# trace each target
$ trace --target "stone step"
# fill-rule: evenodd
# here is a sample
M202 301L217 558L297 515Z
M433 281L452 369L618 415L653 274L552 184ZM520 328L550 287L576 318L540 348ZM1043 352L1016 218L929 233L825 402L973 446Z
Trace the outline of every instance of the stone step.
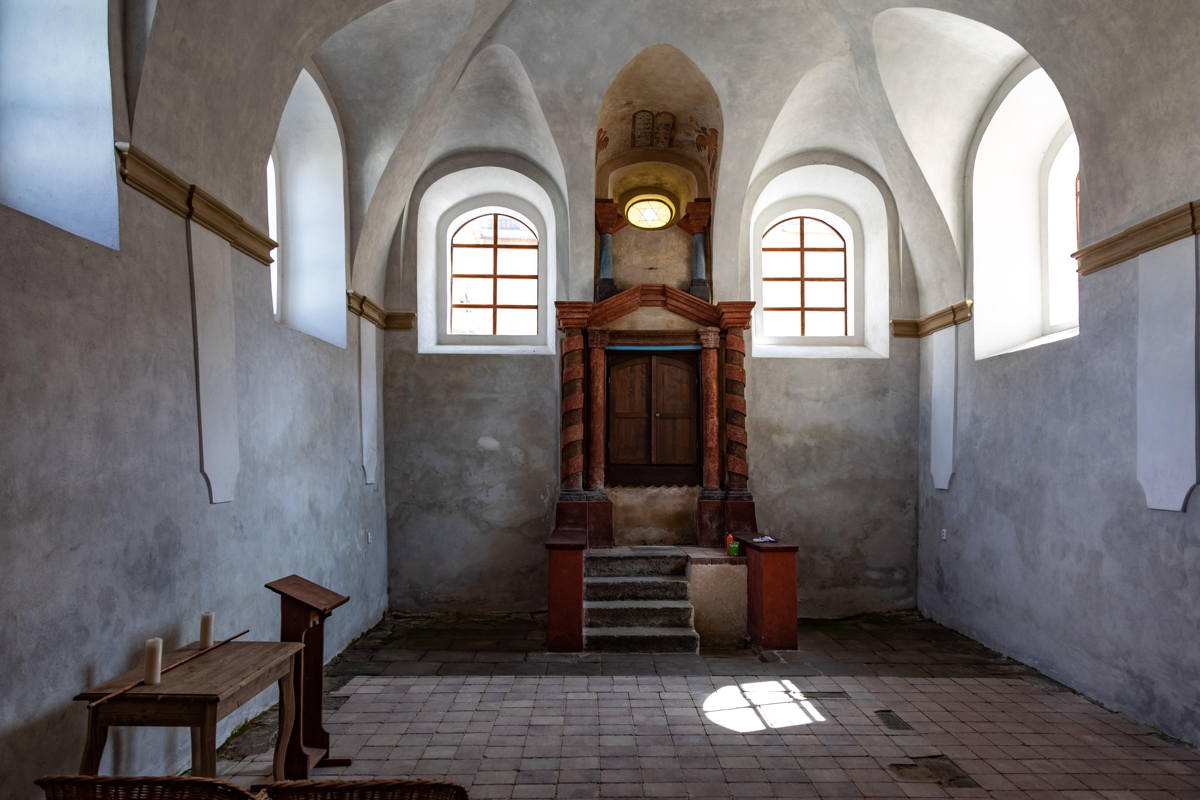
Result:
M585 577L585 599L589 601L632 600L688 600L688 582L684 577L651 576Z
M612 628L625 627L684 628L691 629L693 625L693 605L685 600L650 601L642 600L618 600L614 601L585 601L585 626L595 628Z
M585 573L586 577L681 576L685 574L688 561L687 555L675 547L618 547L606 549L595 549L587 551L585 558Z
M585 650L596 652L653 653L699 653L699 636L691 627L584 627Z

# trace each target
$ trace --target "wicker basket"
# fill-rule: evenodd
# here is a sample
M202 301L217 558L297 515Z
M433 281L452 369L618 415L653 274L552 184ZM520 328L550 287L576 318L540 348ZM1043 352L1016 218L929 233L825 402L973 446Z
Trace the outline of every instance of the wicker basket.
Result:
M265 795L250 793L233 784L218 779L191 777L65 776L48 776L34 782L44 791L47 800L265 800Z
M347 781L326 780L322 781L285 781L268 784L263 790L271 800L468 800L468 793L461 785L447 782L416 780L381 779L377 780Z

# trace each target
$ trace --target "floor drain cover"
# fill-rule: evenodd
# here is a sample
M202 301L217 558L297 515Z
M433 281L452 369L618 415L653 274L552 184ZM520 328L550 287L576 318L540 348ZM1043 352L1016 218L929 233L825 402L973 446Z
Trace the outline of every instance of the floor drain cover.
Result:
M849 699L848 693L843 691L803 691L805 698L810 699L830 700L831 699Z
M897 714L890 710L879 710L874 713L883 723L888 728L892 730L912 730L914 729Z
M971 778L951 759L943 755L926 757L914 757L911 764L890 764L887 769L901 781L908 782L935 783L943 787L960 788L978 788L978 784Z

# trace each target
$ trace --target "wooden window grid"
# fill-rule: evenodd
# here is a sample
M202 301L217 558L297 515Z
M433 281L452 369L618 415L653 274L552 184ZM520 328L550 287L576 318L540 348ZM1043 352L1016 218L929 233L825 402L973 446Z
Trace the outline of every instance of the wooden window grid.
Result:
M848 287L845 239L837 230L824 221L812 217L798 216L785 219L773 225L763 235L764 240L775 228L793 221L799 221L799 247L762 247L762 252L790 252L799 254L800 262L800 277L763 277L762 282L784 282L800 284L800 305L796 307L784 306L763 306L763 312L780 311L799 312L801 325L800 335L805 336L806 318L805 312L818 311L843 312L843 335L848 335ZM814 278L806 277L805 263L806 259L805 254L811 252L840 252L842 256L842 278ZM806 305L805 286L807 282L842 282L843 304L837 307L819 307ZM835 234L842 243L840 248L805 247L805 227L810 220L827 228Z
M499 237L501 217L510 220L520 228L529 232L531 238L537 243L537 235L524 223L514 217L498 213L478 215L463 223L454 233L451 239L451 257L450 294L453 299L454 280L458 278L469 279L492 279L492 304L462 304L450 302L451 316L454 309L491 309L492 315L490 335L496 335L498 311L502 309L537 310L539 305L498 304L499 279L511 279L532 280L536 283L540 275L500 274L499 269L499 254L501 250L538 250L540 244L501 244ZM480 273L459 273L454 270L455 254L459 249L490 249L492 253L492 274ZM492 217L492 239L491 244L459 243L455 241L464 228L486 216ZM533 333L520 335L537 335L537 324Z

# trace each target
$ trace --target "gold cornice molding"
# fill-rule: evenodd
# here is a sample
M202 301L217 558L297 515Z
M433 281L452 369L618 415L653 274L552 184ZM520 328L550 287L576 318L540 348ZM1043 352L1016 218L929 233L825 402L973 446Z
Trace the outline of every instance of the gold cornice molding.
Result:
M383 330L408 330L412 329L415 316L415 312L395 311L386 311L379 305L364 295L350 290L347 294L347 307L350 312L365 319Z
M414 327L415 312L400 311L386 312L384 330L410 330Z
M1072 255L1078 262L1078 274L1086 275L1123 262L1142 254L1200 232L1200 201L1188 203L1132 226L1119 233L1085 247Z
M931 313L919 319L892 319L891 324L893 337L900 338L921 338L943 329L966 322L972 318L973 300L967 299Z
M278 245L271 238L246 222L244 218L214 196L196 185L186 182L175 173L137 148L126 142L117 142L116 147L120 161L120 176L125 183L179 216L189 219L228 241L232 247L259 262L268 265L272 263L271 251Z

